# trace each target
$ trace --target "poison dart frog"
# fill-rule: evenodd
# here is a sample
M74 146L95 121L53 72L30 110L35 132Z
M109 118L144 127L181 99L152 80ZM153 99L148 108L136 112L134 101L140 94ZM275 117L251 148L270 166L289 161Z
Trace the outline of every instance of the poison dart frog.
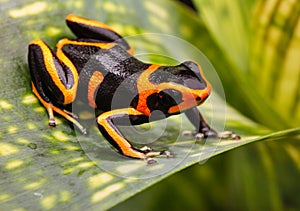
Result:
M194 135L199 138L214 137L228 139L240 139L234 132L226 132L218 133L209 126L197 108L210 95L212 87L203 75L200 65L192 61L187 61L174 66L166 66L145 63L133 57L133 50L124 38L109 26L101 22L87 19L71 14L66 17L66 24L76 36L76 40L63 39L58 42L55 51L51 50L47 44L38 38L29 43L28 62L31 78L32 91L47 110L49 117L49 125L55 127L54 112L62 116L79 128L84 135L87 131L77 120L76 116L68 108L75 101L79 91L84 96L87 104L100 111L96 119L97 126L103 135L122 155L133 158L143 159L150 163L156 162L152 157L163 155L173 157L169 151L155 151L148 147L136 148L127 140L117 127L118 124L126 124L137 125L164 118L183 112L195 127L196 131ZM112 103L116 95L118 96L116 103ZM159 114L154 117L154 113Z

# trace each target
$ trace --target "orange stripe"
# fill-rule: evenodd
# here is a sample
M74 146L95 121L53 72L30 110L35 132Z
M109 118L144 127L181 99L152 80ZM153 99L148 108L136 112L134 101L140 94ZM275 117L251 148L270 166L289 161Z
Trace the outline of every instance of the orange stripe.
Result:
M98 47L102 49L108 50L116 46L116 43L108 42L85 42L70 40L66 38L65 39L61 39L56 45L57 49L61 50L64 45L71 44L76 45L93 46Z
M54 83L61 91L64 96L64 104L68 104L73 102L75 100L76 96L78 77L78 75L77 70L70 60L60 51L57 52L57 56L60 61L70 69L74 78L74 83L71 89L67 89L60 79L60 78L57 72L56 67L54 63L54 59L51 51L47 45L41 40L37 39L32 41L31 40L30 44L34 44L39 46L41 48L43 55L44 63L47 70L50 76Z
M89 81L88 88L88 97L89 105L95 108L97 107L96 103L95 102L95 93L100 84L103 82L104 77L102 73L98 71L95 71Z
M205 77L203 73L203 71L201 67L198 63L196 63L200 71L200 75L202 78L206 83L206 87L205 91L206 91L208 95L206 96L210 95L212 88L212 86L209 82Z
M134 54L134 50L131 46L127 51L127 53L129 53L132 57Z
M161 66L153 64L150 66L145 70L142 73L138 79L137 83L137 87L139 95L139 99L137 107L137 110L142 112L143 113L148 116L150 116L150 111L147 105L147 99L151 94L156 93L158 89L157 85L154 84L149 81L149 76Z
M210 84L204 76L201 66L197 63L196 63L198 67L200 73L200 77L204 80L206 84L206 88L202 90L197 90L189 89L190 91L190 93L183 93L183 99L187 99L182 103L178 105L171 107L168 112L170 113L174 113L182 111L191 107L189 106L195 104L195 101L192 101L190 98L191 93L194 97L195 99L197 96L201 97L202 100L205 99L210 95L212 88L211 84Z
M111 27L101 22L93 20L86 19L73 14L69 14L66 18L66 20L70 22L81 23L87 25L96 27L103 28L107 29L116 33L114 29Z
M158 93L163 90L172 89L176 90L182 93L183 98L183 102L178 105L174 106L169 109L168 113L173 113L185 110L195 106L197 106L195 99L199 95L201 99L205 99L209 95L211 91L211 86L209 82L204 78L200 65L199 68L201 76L206 82L207 86L204 90L194 90L178 84L165 82L160 84L154 84L149 80L149 76L161 66L153 64L144 70L138 79L137 86L139 95L139 99L137 107L137 110L143 113L149 117L151 113L147 105L147 99L151 94Z
M138 151L132 148L132 145L126 139L116 132L114 128L112 128L108 122L108 120L111 116L123 114L126 115L144 115L144 114L138 111L133 108L125 108L123 109L118 109L106 112L100 115L97 119L98 124L99 124L104 127L104 128L107 132L117 144L124 155L126 156L143 159L145 159L148 157L143 153Z

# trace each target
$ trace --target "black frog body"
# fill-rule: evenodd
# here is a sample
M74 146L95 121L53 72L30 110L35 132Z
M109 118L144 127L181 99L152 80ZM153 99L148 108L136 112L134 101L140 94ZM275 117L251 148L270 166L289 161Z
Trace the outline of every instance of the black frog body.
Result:
M135 148L123 135L116 126L116 122L122 122L126 119L135 125L149 122L149 120L165 118L174 114L185 113L196 129L196 133L204 137L239 138L233 133L218 133L209 127L197 108L209 95L211 91L211 85L204 77L200 66L195 62L187 61L175 66L165 66L144 63L133 56L133 50L125 40L110 27L101 22L90 20L72 14L66 17L67 24L76 36L76 40L63 39L58 42L56 52L52 51L41 39L32 40L29 45L28 61L31 77L33 91L49 113L49 126L55 126L54 112L58 113L76 125L85 134L85 129L74 117L71 111L66 110L75 100L79 96L83 96L84 100L92 107L101 111L96 120L99 129L106 139L122 154L129 157L144 159L153 162L150 157L161 155L172 156L168 151L155 152L147 146L140 149ZM158 110L161 115L152 118L152 114Z

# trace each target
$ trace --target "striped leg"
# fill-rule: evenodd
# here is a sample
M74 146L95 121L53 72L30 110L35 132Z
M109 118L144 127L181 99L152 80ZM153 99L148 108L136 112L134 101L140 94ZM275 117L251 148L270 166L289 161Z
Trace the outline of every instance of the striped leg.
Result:
M68 26L77 37L80 38L93 39L88 41L92 42L92 40L93 40L105 42L115 42L119 45L130 54L133 55L133 50L125 40L113 29L109 26L101 22L95 21L96 20L91 20L80 17L73 14L71 14L66 17L66 21Z
M134 148L131 143L127 140L115 125L113 120L131 118L145 118L146 116L142 113L138 111L133 108L127 108L123 109L119 109L106 112L98 116L97 119L98 128L106 139L122 154L129 157L141 159L146 160L149 164L156 163L151 157L162 155L166 155L168 158L173 156L167 151L161 151L157 152L146 146L139 149Z
M29 45L28 61L31 77L33 93L37 96L40 101L48 111L49 119L49 125L54 126L56 125L53 112L58 113L73 123L85 134L86 130L76 121L70 112L64 110L64 106L73 102L76 96L78 77L77 71L71 62L60 53L54 54L52 50L41 40L37 39L32 41Z

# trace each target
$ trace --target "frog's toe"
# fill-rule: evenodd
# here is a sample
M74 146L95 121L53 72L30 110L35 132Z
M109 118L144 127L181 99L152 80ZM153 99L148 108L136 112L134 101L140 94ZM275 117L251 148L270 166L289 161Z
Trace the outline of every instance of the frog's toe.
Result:
M211 137L216 137L217 135L217 134L213 132L215 131L206 131L200 132L188 130L185 130L181 132L182 136L192 136L197 140L195 141L200 141L204 139L204 138Z
M148 157L145 159L148 165L152 165L157 163L157 161L151 157L155 157L160 155L164 155L168 158L172 158L175 157L171 154L172 153L166 150L165 150L158 152L152 151L144 154Z
M209 130L204 132L204 136L209 138L209 137L213 138L217 138L229 140L239 140L240 138L240 136L236 135L234 132L230 131L217 132L213 130Z
M194 136L196 140L196 141L200 141L206 138L219 138L224 139L239 140L240 138L240 136L236 135L234 132L230 131L217 132L213 130L209 129L211 130L204 130L201 132L192 131L188 131L186 130L182 132L182 135L185 136Z
M173 158L174 156L175 155L171 154L171 152L166 150L162 151L159 153L162 155L164 155L168 158Z
M205 134L203 133L199 133L195 131L187 130L185 130L181 132L181 135L184 136L191 136L196 137L194 138L198 141L200 141L205 138Z
M148 165L152 165L157 163L158 162L154 159L150 157L148 157L145 159Z
M182 136L191 136L195 134L196 132L195 131L187 130L183 130L181 133Z
M206 136L202 133L197 133L195 136L196 141L200 141L204 139L205 137Z
M171 156L171 153L170 152L165 150L161 151L155 151L151 148L148 146L144 146L139 149L139 150L143 152L147 157L153 157L161 155L166 155L167 157Z
M236 135L234 132L230 131L222 131L224 132L219 132L218 135L219 138L224 139L239 140L240 140L240 136Z
M162 155L166 156L167 158L171 158L174 156L171 154L172 153L166 150L160 151L155 151L151 150L153 151L149 151L144 154L148 157L154 157Z
M49 118L48 125L51 127L56 127L56 122L54 118Z
M145 146L139 149L146 155L146 159L145 159L147 162L147 164L153 164L157 162L153 159L153 157L162 156L160 155L165 156L168 158L172 158L174 157L172 153L171 155L171 152L166 150L160 151L155 151L150 148L151 147Z
M86 128L82 127L83 128L80 128L82 134L84 135L88 135L88 132Z
M143 152L143 153L147 153L153 151L150 147L146 146L144 146L139 149L139 150Z

